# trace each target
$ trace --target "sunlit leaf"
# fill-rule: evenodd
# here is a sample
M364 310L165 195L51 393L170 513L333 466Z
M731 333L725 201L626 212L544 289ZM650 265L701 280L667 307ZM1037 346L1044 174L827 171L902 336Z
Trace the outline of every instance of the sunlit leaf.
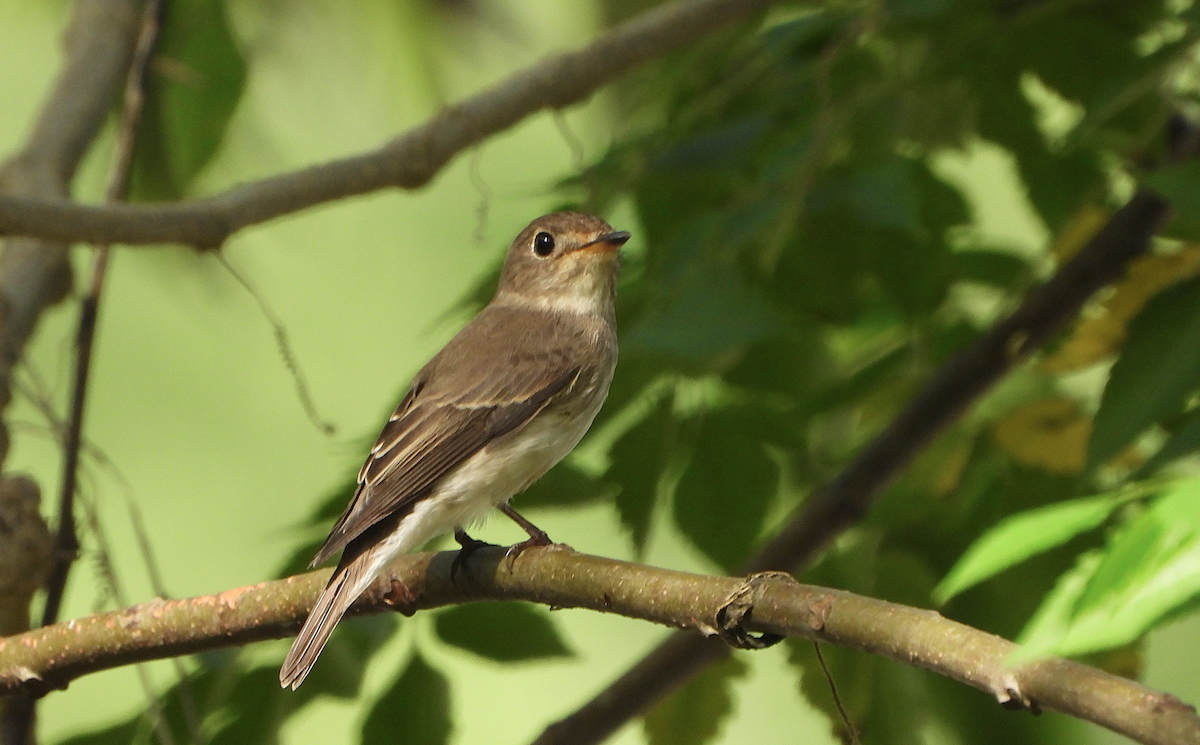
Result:
M460 605L437 614L435 620L436 633L444 642L494 661L507 662L572 656L572 652L563 640L549 614L528 604L516 602L478 603Z
M747 672L747 665L736 657L731 656L708 667L694 677L681 689L649 711L644 717L644 730L650 745L701 745L712 740L733 711L733 699L731 688L736 680L744 677Z
M1064 543L1080 534L1096 528L1105 521L1121 502L1117 495L1103 495L1062 502L1010 516L978 538L934 590L933 597L938 604L943 604L959 593L1037 554Z
M1078 655L1122 646L1139 638L1174 611L1194 601L1200 593L1200 481L1185 481L1154 501L1143 512L1121 528L1101 551L1091 552L1056 587L1021 636L1025 654Z

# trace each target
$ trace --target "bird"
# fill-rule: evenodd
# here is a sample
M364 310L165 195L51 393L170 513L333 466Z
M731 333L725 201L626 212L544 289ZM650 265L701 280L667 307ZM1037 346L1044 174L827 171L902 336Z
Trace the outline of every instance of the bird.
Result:
M572 450L587 431L606 398L618 358L615 305L620 248L631 236L597 217L579 212L556 212L535 219L516 236L506 253L494 298L412 377L408 390L382 430L359 473L355 493L310 565L317 566L341 551L340 560L305 621L280 670L280 687L296 690L309 673L335 627L350 606L396 558L452 531L466 552L476 543L464 531L497 507L529 533L529 539L510 548L510 558L531 545L548 545L549 537L508 505L508 500L532 484Z

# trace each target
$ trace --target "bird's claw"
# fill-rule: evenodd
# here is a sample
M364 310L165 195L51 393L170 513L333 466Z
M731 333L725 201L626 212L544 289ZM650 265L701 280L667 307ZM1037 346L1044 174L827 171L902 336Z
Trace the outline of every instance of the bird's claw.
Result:
M549 537L544 531L538 530L535 532L530 532L530 537L509 547L505 555L506 564L510 570L517 559L524 551L530 548L537 547L541 547L555 545Z

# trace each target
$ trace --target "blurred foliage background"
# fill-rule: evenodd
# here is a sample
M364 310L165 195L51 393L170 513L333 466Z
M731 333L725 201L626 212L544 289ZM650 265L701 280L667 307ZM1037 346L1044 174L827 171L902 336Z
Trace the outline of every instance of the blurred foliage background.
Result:
M222 254L258 293L253 297L215 257L173 247L121 251L103 310L86 432L93 447L84 475L85 557L69 585L67 617L169 594L205 594L300 570L345 502L364 451L410 376L490 294L503 247L531 217L562 206L594 211L635 235L626 251L619 297L621 360L609 401L580 450L517 501L556 539L587 551L705 572L733 573L815 487L835 474L939 366L1080 248L1140 181L1164 191L1179 210L1167 234L1046 353L1017 371L941 438L802 579L927 608L1047 652L1072 655L1198 701L1195 604L1200 592L1200 343L1200 165L1163 166L1170 114L1196 115L1198 9L1185 0L834 0L779 4L768 14L637 71L571 111L536 117L462 157L419 194L382 193L326 206L238 234ZM139 200L208 194L247 180L362 151L549 51L571 48L653 4L645 0L506 1L502 0L174 0L169 6L136 155L133 192ZM275 678L284 643L93 675L41 704L43 742L525 742L607 684L666 632L625 619L504 604L346 622L299 693L280 692ZM808 642L732 657L617 736L620 743L835 742L846 736ZM824 655L863 743L1103 742L1110 736L1065 717L1012 715L978 692L924 672L832 647ZM16 148L54 74L66 3L5 0L0 18L0 151ZM56 411L64 410L73 310L69 303L44 319L22 375L9 468L30 470L47 490L57 479ZM331 438L306 415L271 322L282 323L320 421L337 425ZM96 200L111 156L112 132L91 152L75 194ZM516 529L497 521L480 534L499 543L517 539Z

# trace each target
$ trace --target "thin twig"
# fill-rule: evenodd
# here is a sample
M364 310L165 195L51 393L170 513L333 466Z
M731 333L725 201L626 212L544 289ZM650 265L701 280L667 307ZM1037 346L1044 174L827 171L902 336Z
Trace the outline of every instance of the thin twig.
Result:
M127 498L127 505L131 523L155 596L166 601L169 597L139 506L132 498ZM173 658L172 662L180 690L180 701L190 743L198 745L202 742L200 718L190 680L182 661L178 658ZM161 707L151 688L147 687L144 682L143 686L151 700L151 713L156 719L156 726L159 721L166 721L160 716ZM138 665L139 672L143 669L144 665Z
M336 433L336 425L323 419L318 411L302 368L292 346L286 326L261 293L247 278L232 265L223 253L217 253L217 259L238 284L242 286L257 304L260 311L272 328L279 353L285 368L292 378L296 392L306 416L314 427L326 437L333 437Z
M70 567L78 553L79 546L73 508L82 435L83 417L98 313L107 269L110 248L106 243L96 246L88 293L82 300L78 326L71 406L67 426L60 497L56 557L47 588L47 597L41 625L52 625L57 619ZM106 201L117 202L123 200L127 190L136 132L144 102L144 78L158 34L160 3L156 0L144 7L142 27L126 79L124 99L112 169L106 191Z
M87 498L87 489L78 489L77 501L83 508L89 533L96 544L93 554L97 571L105 587L105 592L117 607L127 607L128 601L120 582L112 558L112 549L100 519L99 511L94 498ZM175 740L164 711L146 666L138 663L135 668L147 705L148 716L161 745L175 745ZM93 479L89 481L90 490L95 494L96 486Z
M852 745L859 745L860 741L856 729L847 712L839 695L835 681L826 663L820 648L820 642L814 639L812 643L815 655L821 669L829 687L832 699L842 721Z
M555 109L552 113L552 119L559 133L571 152L573 169L580 173L586 169L586 152L583 144L572 128L563 111Z
M85 403L98 313L109 256L109 245L96 245L89 289L81 304L76 342L76 352L70 412L66 429L55 547L51 568L46 584L46 598L41 621L42 626L54 625L58 617L71 567L78 556L80 546L75 519L75 502ZM159 31L161 9L159 0L152 0L142 8L142 21L126 75L122 110L118 126L114 158L105 195L108 202L122 201L127 190L135 137L144 102L144 78ZM33 741L36 703L31 697L15 699L5 712L5 733L12 733L13 745ZM142 679L163 745L173 745L159 706L142 672ZM110 584L116 588L115 576L109 576Z
M740 617L743 631L815 639L869 652L932 671L981 690L1010 708L1051 709L1091 721L1144 743L1162 745L1200 742L1200 717L1179 699L1077 662L1051 658L1014 667L1007 662L1017 645L928 611L820 587L802 585L777 574L747 579L703 576L581 554L560 546L529 549L515 563L505 560L505 547L480 548L468 560L470 571L451 572L459 552L408 554L396 563L359 599L354 612L411 611L484 600L524 600L562 608L585 608L687 629L707 648L724 649L724 643L698 634L740 636L726 612L735 598L753 598ZM329 569L199 598L153 602L0 639L0 692L22 690L34 693L61 686L82 675L120 665L288 636L296 631L329 577Z
M218 247L232 234L245 227L323 203L386 188L416 189L428 183L451 159L464 150L538 112L564 108L582 100L630 69L673 51L727 25L750 18L770 5L773 0L688 0L661 5L621 24L578 51L553 55L462 102L452 105L378 150L242 185L210 198L163 204L80 205L64 200L0 196L0 235L25 235L59 239L134 244L177 243L205 248Z
M476 207L476 220L473 235L473 241L477 249L484 249L486 245L488 221L493 195L490 187L481 172L480 165L482 154L482 145L472 148L468 166L469 178L477 193L478 199Z

